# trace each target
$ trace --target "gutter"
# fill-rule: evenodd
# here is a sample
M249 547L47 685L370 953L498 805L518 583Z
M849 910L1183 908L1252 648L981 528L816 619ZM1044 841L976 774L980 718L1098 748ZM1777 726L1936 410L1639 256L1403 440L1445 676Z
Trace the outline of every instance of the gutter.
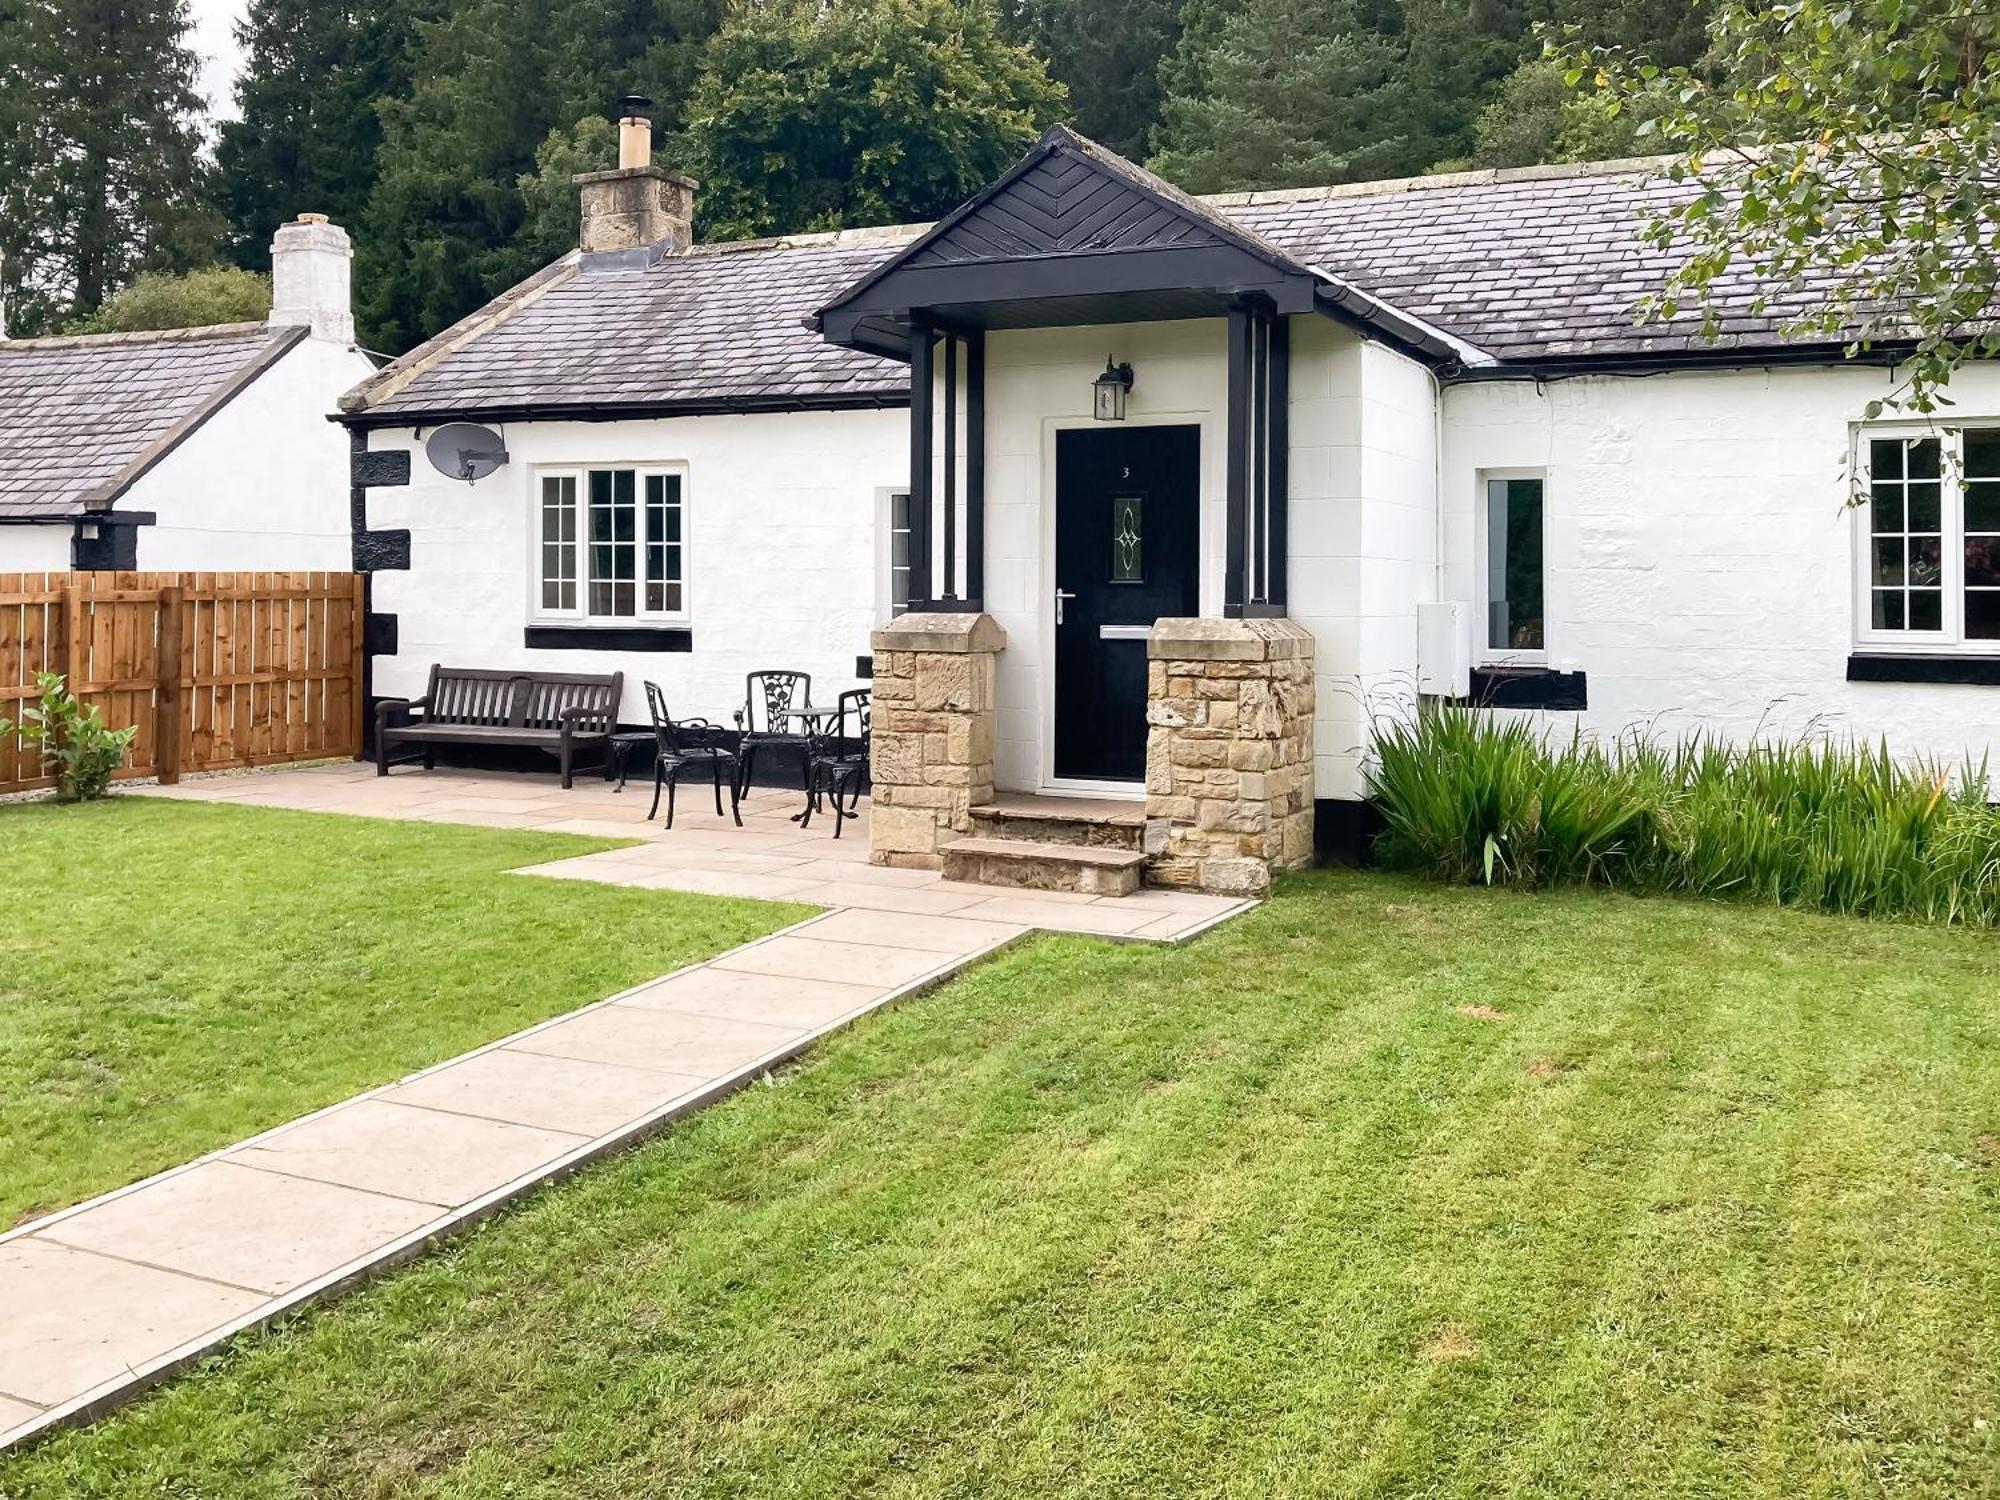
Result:
M1326 284L1318 289L1318 295L1351 318L1383 332L1439 365L1462 368L1483 368L1497 363L1493 355L1461 338L1364 291L1315 264L1307 264L1307 270Z
M1851 355L1845 342L1744 349L1737 348L1572 356L1520 361L1488 360L1481 364L1463 363L1441 371L1441 379L1450 384L1505 380L1549 381L1592 376L1647 376L1673 373L1806 366L1892 368L1906 361L1913 349L1913 344L1876 345Z
M907 408L911 400L906 390L808 396L757 396L688 398L679 400L502 407L446 407L385 411L373 409L328 414L328 420L356 430L436 426L448 421L507 422L562 421L602 422L714 415L739 415Z

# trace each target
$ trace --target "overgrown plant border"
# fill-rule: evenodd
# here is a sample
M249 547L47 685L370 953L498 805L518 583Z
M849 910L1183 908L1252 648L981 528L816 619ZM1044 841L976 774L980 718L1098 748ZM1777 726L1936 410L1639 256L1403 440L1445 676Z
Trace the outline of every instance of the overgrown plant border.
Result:
M1578 730L1563 744L1525 718L1469 706L1426 703L1411 712L1377 718L1368 788L1386 823L1374 853L1379 864L1448 881L1528 888L1578 884L1765 901L1847 913L1983 926L2000 925L2000 813L1992 805L1985 761L1960 765L1897 757L1888 747L1820 737L1733 743L1707 733L1667 742L1635 730L1606 745Z

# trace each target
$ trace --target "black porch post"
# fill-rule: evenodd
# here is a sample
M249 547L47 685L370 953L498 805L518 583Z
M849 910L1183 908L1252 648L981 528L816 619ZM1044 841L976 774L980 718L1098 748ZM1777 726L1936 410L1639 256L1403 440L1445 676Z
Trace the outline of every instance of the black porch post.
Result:
M1281 315L1272 319L1269 342L1268 409L1266 426L1268 450L1266 489L1268 513L1267 518L1266 602L1271 614L1282 617L1288 611L1289 411L1289 318Z
M968 609L983 610L985 451L985 404L984 331L974 329L965 335L966 357L966 485L965 596Z
M913 611L929 610L932 605L931 567L932 453L933 404L932 377L933 334L927 326L913 325L910 336L910 377L911 385L909 507L909 608Z
M955 335L947 334L942 341L944 363L941 407L943 426L942 503L940 508L942 584L939 594L940 601L953 606L962 603L957 574L958 447L959 443L958 394L961 341Z
M1243 616L1246 599L1247 510L1250 499L1248 469L1250 433L1250 312L1241 306L1231 306L1227 319L1227 431L1226 446L1224 616L1234 618Z

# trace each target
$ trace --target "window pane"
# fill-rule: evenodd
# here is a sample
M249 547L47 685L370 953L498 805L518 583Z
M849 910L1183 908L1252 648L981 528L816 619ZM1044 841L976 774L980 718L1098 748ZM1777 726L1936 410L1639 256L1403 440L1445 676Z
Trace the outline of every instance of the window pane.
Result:
M1941 538L1934 537L1912 537L1909 543L1908 560L1908 582L1914 586L1935 586L1941 581Z
M2000 590L1969 590L1966 595L1966 634L1969 639L1992 640L2000 639Z
M1493 650L1539 650L1544 648L1543 480L1530 478L1487 481L1488 604L1489 619L1487 646Z
M1908 530L1913 533L1937 533L1940 529L1941 505L1941 484L1912 482L1907 487L1907 501L1906 505Z
M1872 591L1872 628L1879 630L1901 630L1906 628L1903 591L1879 589Z
M1870 519L1871 531L1876 534L1900 534L1904 527L1903 489L1902 484L1889 484L1878 479L1874 485L1870 505Z
M1887 478L1898 479L1904 478L1903 441L1898 439L1878 439L1870 443L1870 469L1872 478L1878 480Z
M908 612L910 601L910 496L904 492L890 496L890 602L893 616Z
M1968 430L1964 435L1964 473L1969 478L2000 478L2000 429Z
M1138 496L1120 496L1112 498L1110 582L1143 582L1143 498Z
M1899 538L1876 538L1873 544L1872 582L1878 585L1901 585L1904 581L1904 542Z
M1907 475L1912 480L1940 478L1940 461L1941 445L1938 439L1913 440L1908 444Z
M1935 631L1942 628L1942 591L1937 589L1911 589L1909 595L1909 629Z

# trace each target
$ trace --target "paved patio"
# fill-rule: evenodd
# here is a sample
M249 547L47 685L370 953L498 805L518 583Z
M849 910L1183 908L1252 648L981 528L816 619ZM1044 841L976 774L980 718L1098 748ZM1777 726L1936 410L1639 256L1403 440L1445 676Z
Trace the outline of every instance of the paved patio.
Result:
M1251 904L1192 893L1146 892L1126 898L1007 892L946 881L934 873L868 866L865 808L836 841L830 817L793 825L802 794L759 788L746 803L740 830L688 784L672 832L645 821L650 783L619 791L589 780L564 793L550 777L438 770L377 778L370 767L342 764L195 780L145 795L422 821L536 829L642 840L630 847L527 868L522 875L784 900L830 907L826 913L693 967L635 988L0 1237L0 1446L107 1410L248 1329L421 1253L428 1244L738 1088L866 1012L925 990L1037 929L1147 942L1181 942Z

